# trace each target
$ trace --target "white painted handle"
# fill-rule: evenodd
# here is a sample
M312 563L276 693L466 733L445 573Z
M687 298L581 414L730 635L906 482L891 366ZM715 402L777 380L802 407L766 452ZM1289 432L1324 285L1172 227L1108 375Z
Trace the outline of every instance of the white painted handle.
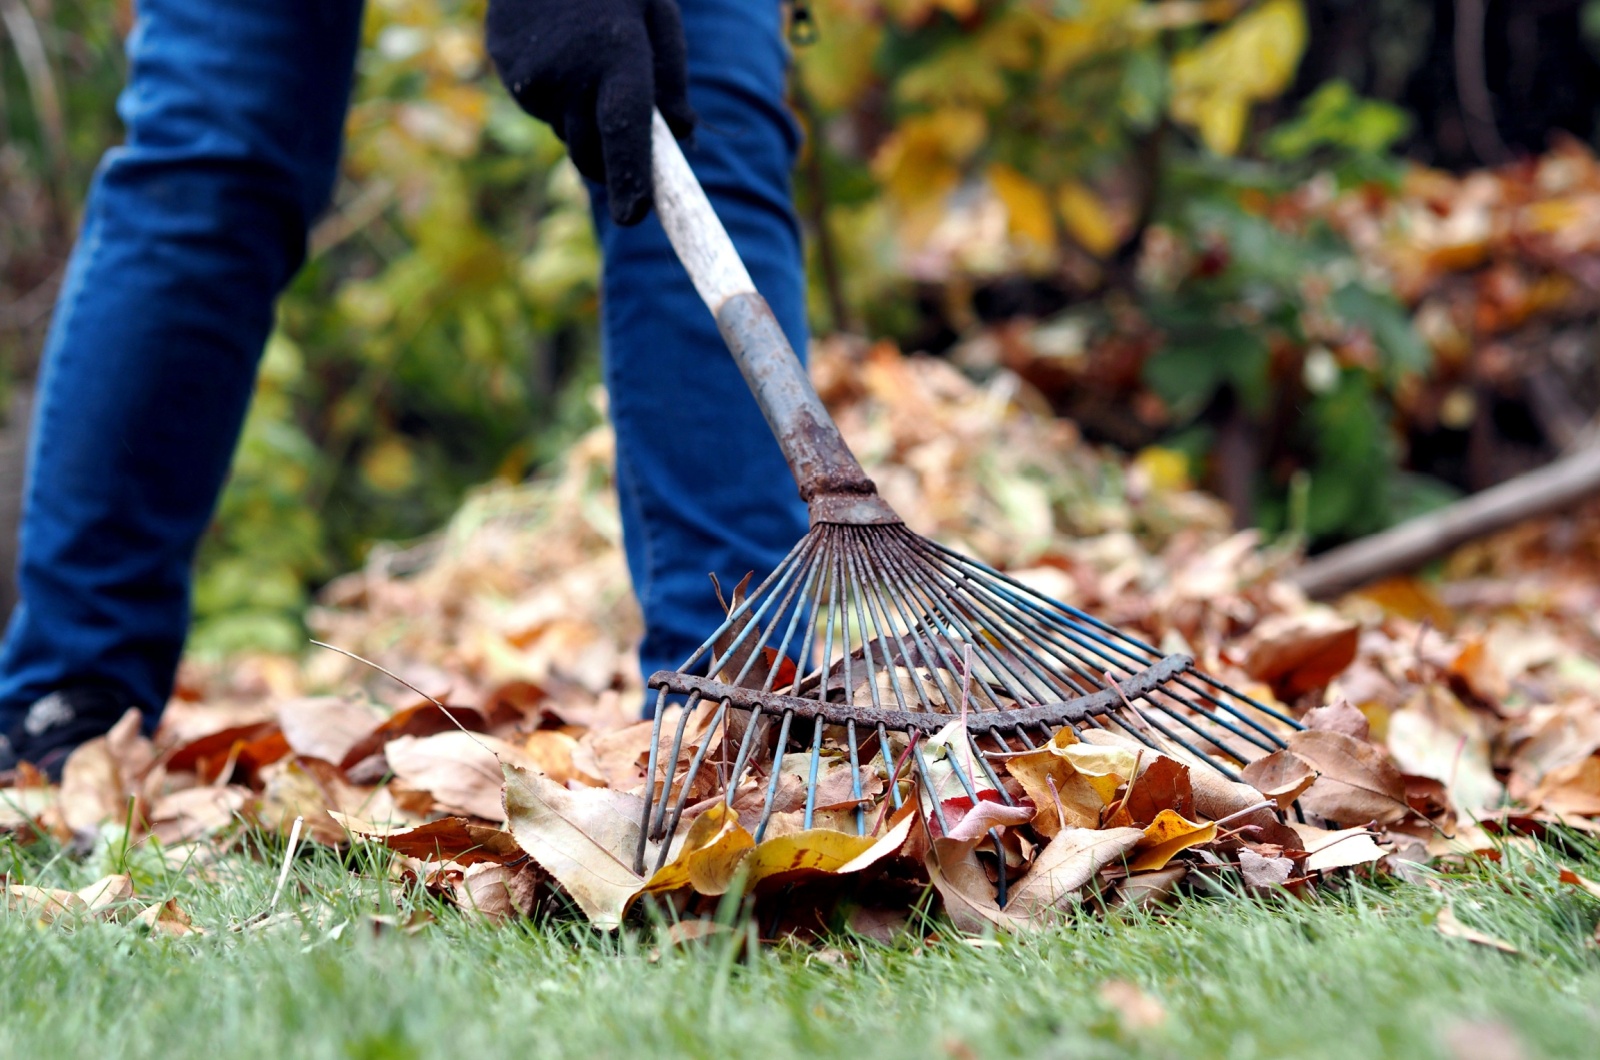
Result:
M671 242L697 290L713 315L717 315L731 296L757 292L749 274L661 114L653 110L652 148L655 207Z

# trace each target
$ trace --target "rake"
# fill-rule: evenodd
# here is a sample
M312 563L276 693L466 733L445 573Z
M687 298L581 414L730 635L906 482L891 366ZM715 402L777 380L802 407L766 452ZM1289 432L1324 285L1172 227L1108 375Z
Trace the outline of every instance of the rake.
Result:
M1238 780L1237 766L1285 746L1281 734L1301 727L1290 718L1196 669L1189 655L1168 654L1083 612L1046 597L1005 574L913 533L883 499L844 441L747 271L660 115L653 126L655 203L668 237L710 311L782 449L809 510L811 529L755 590L745 593L749 578L734 592L726 620L677 670L656 672L646 685L657 694L635 871L644 872L647 841L660 842L656 868L663 864L686 808L714 790L732 806L739 792L764 791L754 837L759 843L774 815L785 758L800 753L805 786L803 827L814 826L822 758L849 757L856 834L868 834L861 766L880 760L891 806L900 807L902 771L915 773L926 791L935 791L928 740L959 721L939 771L946 790L1013 802L993 767L999 757L1039 746L1060 729L1107 729ZM682 703L667 745L662 742L669 695ZM930 810L942 831L948 831L940 798ZM1005 903L1005 859L999 858L999 901Z

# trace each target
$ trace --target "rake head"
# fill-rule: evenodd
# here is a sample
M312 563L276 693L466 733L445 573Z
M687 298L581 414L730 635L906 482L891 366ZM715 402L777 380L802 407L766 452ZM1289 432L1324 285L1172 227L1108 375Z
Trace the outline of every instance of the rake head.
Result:
M1299 727L1293 720L1199 671L1188 655L1162 656L1154 647L910 531L883 506L882 522L819 522L753 592L745 593L749 577L734 592L725 623L676 671L659 671L647 682L657 696L637 869L643 872L643 839L660 840L662 860L686 807L714 792L729 802L762 793L755 839L759 841L777 807L781 773L796 773L796 753L810 756L797 770L804 782L804 827L811 827L819 811L838 807L837 794L818 806L819 777L824 757L849 759L856 834L868 832L862 773L883 778L893 807L901 803L900 779L911 770L932 790L924 742L959 720L955 739L966 744L945 759L968 799L985 787L1011 802L989 759L1047 743L1059 728L1112 730L1168 754L1237 779L1236 766L1284 747L1282 734ZM662 731L668 694L684 699L668 741Z

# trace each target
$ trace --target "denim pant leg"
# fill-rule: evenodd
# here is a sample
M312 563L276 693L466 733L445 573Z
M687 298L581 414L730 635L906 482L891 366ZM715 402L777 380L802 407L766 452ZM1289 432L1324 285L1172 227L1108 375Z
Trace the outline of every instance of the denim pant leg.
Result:
M749 571L764 578L806 531L808 520L794 481L707 308L701 303L653 214L637 228L620 228L609 223L602 189L596 189L596 220L604 253L602 314L606 377L617 438L617 473L627 560L646 623L640 661L644 674L676 667L717 627L723 616L707 577L713 571L728 590ZM787 61L777 0L680 0L689 52L689 95L702 121L685 153L747 265L797 351L804 355L806 334L801 242L791 200L790 173L798 146L798 131L783 102Z
M118 686L154 715L166 703L187 626L192 559L229 468L278 294L302 261L308 224L328 199L336 169L360 26L361 0L139 0L137 24L129 40L130 80L119 101L127 144L106 154L93 186L46 347L25 492L18 577L21 597L0 652L0 729L38 696L68 681Z

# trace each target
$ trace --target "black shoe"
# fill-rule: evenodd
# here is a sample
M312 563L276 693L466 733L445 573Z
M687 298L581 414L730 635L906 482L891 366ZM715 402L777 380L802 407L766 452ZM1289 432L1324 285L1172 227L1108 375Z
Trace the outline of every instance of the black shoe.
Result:
M17 726L0 736L0 775L13 770L22 761L27 761L54 781L58 781L66 758L81 744L107 733L134 703L120 690L104 685L73 685L52 692L34 702Z

